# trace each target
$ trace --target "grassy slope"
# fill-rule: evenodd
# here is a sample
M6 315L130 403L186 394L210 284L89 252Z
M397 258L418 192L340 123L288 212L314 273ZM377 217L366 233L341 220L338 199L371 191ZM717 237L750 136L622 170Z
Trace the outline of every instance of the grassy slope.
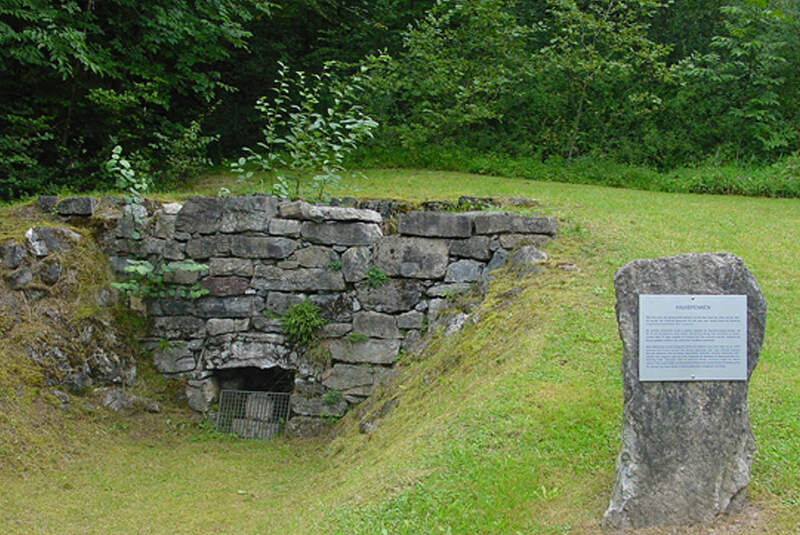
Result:
M420 199L452 198L462 194L540 198L546 211L562 218L563 237L549 248L552 266L561 261L578 263L578 273L553 268L532 279L500 279L481 308L481 321L449 339L436 342L423 361L407 363L399 404L370 436L358 435L355 413L339 423L340 436L330 442L273 442L234 441L201 432L187 433L184 441L138 438L122 431L83 458L69 462L60 469L26 476L0 471L0 516L10 533L368 533L594 533L608 500L617 450L622 399L618 368L620 349L613 312L612 273L632 259L690 252L729 251L742 256L761 284L769 305L767 333L759 364L751 384L751 418L759 447L750 488L755 510L738 520L747 533L796 533L800 528L800 361L799 269L796 236L800 235L800 201L664 194L420 171L372 171L359 183L360 195ZM706 527L684 532L707 533Z

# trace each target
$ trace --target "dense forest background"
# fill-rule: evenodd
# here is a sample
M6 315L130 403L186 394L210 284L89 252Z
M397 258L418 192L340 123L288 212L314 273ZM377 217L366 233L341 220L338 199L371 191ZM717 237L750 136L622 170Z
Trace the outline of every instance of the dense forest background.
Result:
M264 134L264 114L253 108L260 97L262 108L278 97L328 109L337 98L335 91L311 101L302 98L302 82L283 93L275 91L281 62L292 74L302 70L307 81L323 71L332 87L356 88L360 111L380 123L370 140L351 156L357 164L434 166L475 156L565 165L588 158L661 170L724 163L743 167L772 166L790 187L770 190L774 195L797 195L800 165L800 3L796 0L436 0L298 0L291 2L216 0L106 0L7 0L0 3L0 200L46 191L104 189L113 184L104 164L119 144L140 174L150 177L157 188L169 189L211 163L240 157L243 147L257 147ZM275 135L292 125L278 122Z

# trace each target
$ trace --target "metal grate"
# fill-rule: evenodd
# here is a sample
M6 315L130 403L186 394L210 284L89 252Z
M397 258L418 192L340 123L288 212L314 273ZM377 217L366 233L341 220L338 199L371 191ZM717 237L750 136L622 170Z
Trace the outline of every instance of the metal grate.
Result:
M217 430L221 432L232 433L244 438L252 438L267 440L280 433L289 417L289 406L290 394L282 392L246 391L238 390L222 390L220 396L219 411L217 417Z

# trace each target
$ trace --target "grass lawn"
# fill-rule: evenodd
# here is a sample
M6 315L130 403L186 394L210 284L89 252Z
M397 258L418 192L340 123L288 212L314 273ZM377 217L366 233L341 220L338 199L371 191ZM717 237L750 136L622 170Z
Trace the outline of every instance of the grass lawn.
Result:
M599 523L609 499L620 432L622 398L612 279L616 268L633 259L686 253L727 251L741 256L759 281L768 303L767 329L761 357L750 384L750 413L759 450L754 459L749 508L741 515L709 526L642 531L649 534L757 533L790 535L800 532L800 276L800 200L670 194L429 171L369 170L358 183L358 196L453 200L460 195L536 198L541 202L541 211L561 219L561 237L545 249L551 259L544 273L523 279L501 277L478 311L481 320L449 338L437 338L422 358L404 359L402 380L391 390L380 393L374 407L399 394L399 402L371 435L358 434L359 411L354 411L337 424L337 437L327 440L236 441L195 427L178 430L162 416L147 416L127 424L123 418L86 445L86 452L60 464L22 473L0 469L0 515L5 533L34 534L142 533L167 534L463 534L602 533ZM223 184L235 191L237 184L219 176L206 178L194 190L213 194ZM577 264L577 272L558 269L559 263Z

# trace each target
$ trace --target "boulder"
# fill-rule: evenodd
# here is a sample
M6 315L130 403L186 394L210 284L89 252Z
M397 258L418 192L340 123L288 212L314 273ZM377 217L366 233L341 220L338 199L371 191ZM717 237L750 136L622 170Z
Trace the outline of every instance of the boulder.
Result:
M623 342L622 373L624 400L621 450L617 461L615 482L609 507L605 513L603 523L607 528L622 529L705 522L721 514L735 512L742 503L750 476L750 468L755 445L749 422L747 399L748 381L687 381L643 382L639 380L639 295L644 294L727 294L747 296L747 378L756 365L764 333L766 303L755 279L739 257L728 254L689 254L650 260L637 260L620 268L614 278L617 299L616 310L620 336Z

